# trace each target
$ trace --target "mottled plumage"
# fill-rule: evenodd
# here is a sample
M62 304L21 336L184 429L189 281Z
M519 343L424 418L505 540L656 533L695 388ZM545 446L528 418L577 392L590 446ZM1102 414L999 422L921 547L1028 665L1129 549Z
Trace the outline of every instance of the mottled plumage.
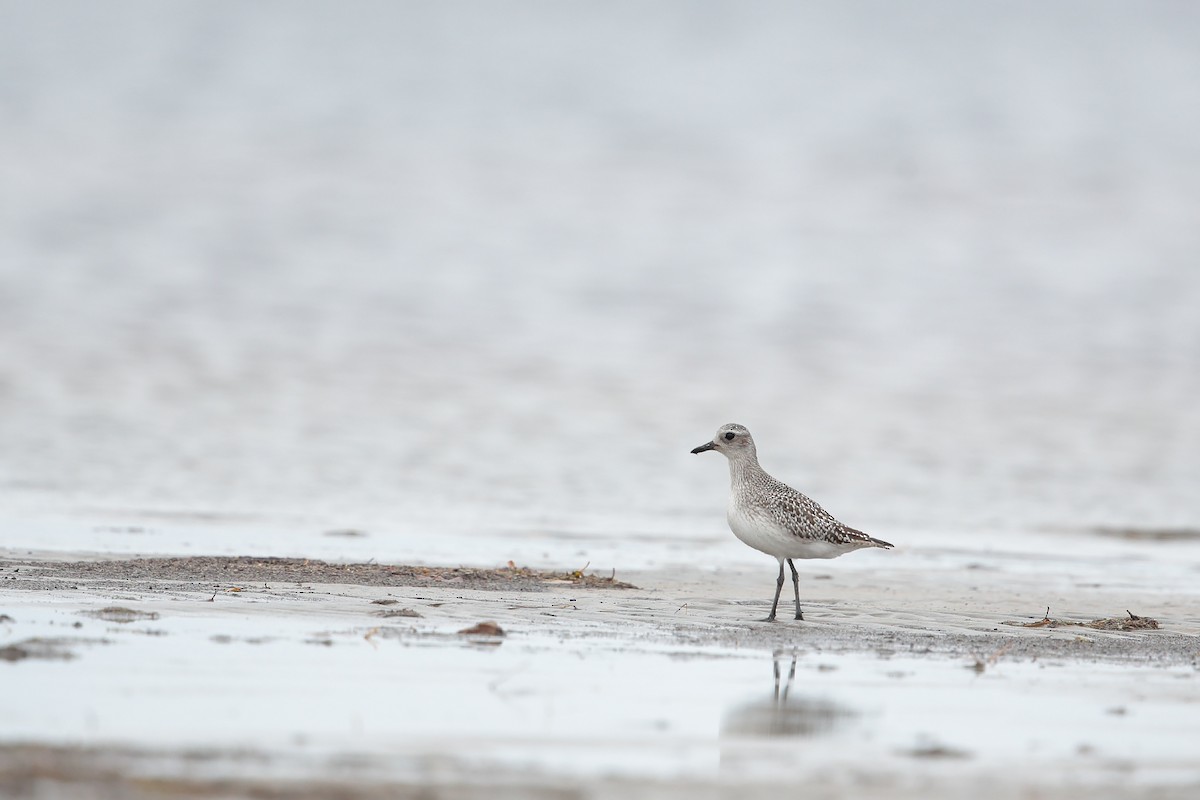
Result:
M860 548L872 547L891 548L891 544L871 537L838 521L813 500L767 474L758 463L754 441L746 427L735 424L728 424L721 427L712 441L693 449L693 454L715 449L729 459L731 490L728 511L728 522L733 533L747 545L776 558L780 566L774 603L767 621L774 621L780 593L784 579L784 561L791 569L796 596L796 619L803 619L799 601L798 576L792 558L833 558Z

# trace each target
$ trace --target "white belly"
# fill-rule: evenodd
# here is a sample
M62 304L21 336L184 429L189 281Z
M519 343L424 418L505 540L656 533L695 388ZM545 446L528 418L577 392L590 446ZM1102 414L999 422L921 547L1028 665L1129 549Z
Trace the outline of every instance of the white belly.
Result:
M763 516L747 514L731 503L727 517L730 528L736 537L746 545L777 558L825 559L837 557L852 549L840 546L821 539L810 539L794 535Z

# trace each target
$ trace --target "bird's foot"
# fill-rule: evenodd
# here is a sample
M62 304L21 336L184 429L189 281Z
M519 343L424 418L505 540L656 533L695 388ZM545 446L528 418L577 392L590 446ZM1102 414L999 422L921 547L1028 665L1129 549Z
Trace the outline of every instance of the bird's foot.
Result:
M758 621L762 622L776 622L776 617L773 613L765 618Z
M796 620L803 621L804 619L802 612L797 612L796 616L793 618Z

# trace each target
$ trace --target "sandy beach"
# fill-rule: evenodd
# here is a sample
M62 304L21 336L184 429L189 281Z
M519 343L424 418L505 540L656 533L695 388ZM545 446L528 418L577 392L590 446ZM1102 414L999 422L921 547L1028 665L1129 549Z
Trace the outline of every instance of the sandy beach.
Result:
M335 564L317 560L204 557L66 559L58 553L5 552L0 571L7 741L0 755L0 788L10 797L285 797L678 797L767 796L789 789L799 775L815 796L979 797L1190 796L1200 788L1195 742L1200 726L1200 595L1192 584L1135 589L1102 579L1103 564L1061 557L990 559L980 552L931 571L920 548L805 570L801 580L807 621L757 623L768 603L772 569L676 569L612 575L521 569Z

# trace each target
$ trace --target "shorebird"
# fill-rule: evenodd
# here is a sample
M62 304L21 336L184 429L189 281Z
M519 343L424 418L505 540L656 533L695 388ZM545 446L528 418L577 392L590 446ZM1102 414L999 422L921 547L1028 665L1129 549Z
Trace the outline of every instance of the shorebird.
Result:
M858 549L870 547L891 548L892 544L869 536L838 521L810 498L772 477L759 466L754 442L747 427L731 423L719 428L713 440L692 449L693 455L714 450L726 456L729 462L731 486L727 517L729 526L736 537L747 545L776 558L780 565L771 613L762 622L774 622L782 588L785 579L784 564L790 567L796 602L796 620L803 620L798 587L798 574L792 559L830 559Z

